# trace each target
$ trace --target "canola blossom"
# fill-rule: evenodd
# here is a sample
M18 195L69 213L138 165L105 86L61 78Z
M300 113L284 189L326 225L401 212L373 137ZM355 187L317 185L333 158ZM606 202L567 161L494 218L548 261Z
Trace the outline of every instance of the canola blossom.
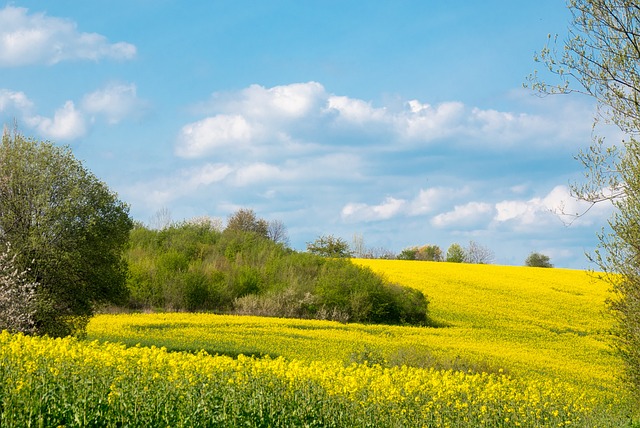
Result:
M446 326L441 328L352 324L324 321L204 314L173 313L102 315L94 318L89 325L89 338L134 344L163 346L171 350L207 351L213 354L270 356L309 361L313 360L350 362L367 360L385 365L403 365L495 373L501 370L516 377L559 379L596 394L614 398L620 395L618 378L621 363L613 351L609 332L613 323L607 315L605 301L610 296L605 283L582 271L501 266L388 260L354 260L385 275L389 280L419 289L429 297L432 317Z
M431 314L443 327L427 327L348 324L327 321L180 313L98 315L88 324L88 340L37 338L4 332L0 334L0 427L43 426L242 426L287 427L295 426L376 427L503 427L622 426L634 415L634 409L618 382L620 362L610 345L611 320L606 314L607 285L582 271L402 261L355 260L396 282L422 290L429 298Z
M35 425L48 426L369 426L558 426L579 425L592 420L595 403L587 399L583 393L562 382L520 381L504 374L470 373L399 366L388 368L366 363L345 365L335 361L303 361L283 359L215 356L177 352L171 353L156 347L126 347L120 344L79 341L73 338L57 339L31 337L0 332L0 426L6 427Z

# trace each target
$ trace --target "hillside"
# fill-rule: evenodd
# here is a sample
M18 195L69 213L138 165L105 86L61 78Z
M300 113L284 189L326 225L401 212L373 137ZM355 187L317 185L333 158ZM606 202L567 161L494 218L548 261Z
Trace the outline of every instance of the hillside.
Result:
M617 384L619 361L608 345L611 322L605 315L606 286L582 271L402 261L354 260L428 295L439 327L346 323L336 321L196 313L103 314L90 321L88 341L75 338L55 339L0 332L0 425L15 426L81 426L130 424L134 426L274 426L363 427L438 426L543 427L552 426L603 427L632 426L639 412Z
M428 296L433 318L447 327L429 328L355 324L342 324L338 322L197 314L100 315L89 324L89 337L136 344L164 346L176 350L200 350L231 355L244 354L282 356L290 359L354 361L360 359L385 360L390 364L496 372L502 370L515 376L554 378L596 391L603 389L609 394L616 395L615 370L619 365L611 350L607 333L612 324L605 311L606 285L582 271L501 266L359 259L353 261L383 274L391 281L419 289Z

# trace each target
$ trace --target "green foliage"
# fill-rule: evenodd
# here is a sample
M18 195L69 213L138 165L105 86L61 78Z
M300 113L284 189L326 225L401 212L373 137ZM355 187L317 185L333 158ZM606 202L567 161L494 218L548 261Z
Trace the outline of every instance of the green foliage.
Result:
M457 263L461 263L465 261L466 257L465 251L461 245L455 243L451 244L447 251L446 258L445 260L448 262Z
M410 247L412 248L407 248L402 250L402 251L397 257L397 259L402 260L416 260L417 248L418 247Z
M26 139L20 135L3 134L0 150L0 247L6 248L10 243L16 256L15 262L20 271L25 271L29 281L38 283L38 309L35 317L37 333L62 336L74 333L81 334L96 304L122 301L126 295L125 281L127 270L122 254L127 244L132 224L126 205L74 157L69 148L56 146L50 143Z
M247 209L240 209L229 217L225 231L231 231L252 232L264 237L269 237L269 224L263 219L258 218L253 210Z
M599 120L616 125L624 135L637 136L640 131L640 53L638 38L640 31L640 9L636 0L569 0L567 4L572 14L568 35L558 50L557 37L550 40L535 59L558 79L557 83L546 83L536 72L529 78L532 88L543 94L578 92L590 96L597 102L598 114L594 120L594 131ZM593 143L587 152L581 152L578 157L586 169L587 183L573 188L574 195L594 204L606 200L612 200L618 211L610 221L612 234L601 235L601 247L593 259L606 274L619 297L611 301L611 307L619 323L619 346L627 367L627 378L640 399L640 268L640 230L637 225L640 212L639 184L640 166L638 159L638 141L632 137L630 141L606 145L603 138L594 133Z
M549 256L537 252L533 252L525 259L525 266L531 267L535 267L552 268L553 264L550 261Z
M130 247L127 256L130 269L127 283L130 294L129 306L133 308L156 308L193 311L202 310L271 316L326 319L358 322L428 324L427 301L423 294L415 290L392 284L366 268L357 266L342 258L328 258L308 253L295 252L256 232L228 228L223 232L213 229L203 229L196 225L187 222L170 226L160 231L147 229L138 224L131 233Z
M312 254L318 255L323 257L344 258L348 258L352 256L349 245L346 241L341 238L337 238L332 235L319 236L313 243L307 243L307 251Z
M443 261L443 256L442 251L439 246L435 245L425 245L420 247L412 247L405 249L399 254L397 258L401 260L411 260L434 261Z

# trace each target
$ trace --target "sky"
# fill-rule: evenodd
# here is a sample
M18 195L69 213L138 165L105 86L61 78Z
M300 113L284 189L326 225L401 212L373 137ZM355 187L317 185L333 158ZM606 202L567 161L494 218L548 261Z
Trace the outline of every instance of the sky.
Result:
M590 145L595 108L592 99L575 95L539 97L522 85L533 71L542 69L533 56L545 46L548 34L564 36L571 15L562 1L464 0L245 1L109 0L57 0L53 2L17 1L0 4L0 122L11 127L16 121L21 134L71 147L76 157L128 205L133 219L152 226L160 213L169 213L173 222L204 216L224 219L240 208L253 209L260 218L284 222L292 248L301 250L321 235L332 235L350 242L358 235L367 247L398 253L409 246L438 245L445 252L453 242L465 246L472 241L492 250L497 264L520 265L533 250L548 255L555 266L580 269L593 268L585 254L592 253L613 209L602 203L578 219L561 213L584 212L585 204L572 198L568 186L583 179L583 166L573 158Z

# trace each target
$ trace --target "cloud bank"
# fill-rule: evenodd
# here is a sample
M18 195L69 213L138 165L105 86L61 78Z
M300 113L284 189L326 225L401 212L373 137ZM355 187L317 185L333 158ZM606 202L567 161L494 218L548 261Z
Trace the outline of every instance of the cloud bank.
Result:
M52 65L67 60L89 60L96 61L104 58L122 60L127 60L135 57L137 48L133 45L125 42L111 43L104 36L94 33L79 32L75 23L70 20L48 16L43 13L37 13L29 14L29 9L11 6L0 9L0 67L14 67L38 64Z

